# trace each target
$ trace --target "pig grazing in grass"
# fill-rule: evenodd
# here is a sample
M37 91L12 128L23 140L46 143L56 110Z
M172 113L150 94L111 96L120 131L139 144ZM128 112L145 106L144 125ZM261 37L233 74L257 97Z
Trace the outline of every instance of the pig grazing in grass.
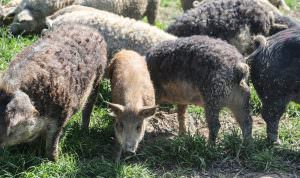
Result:
M61 132L63 127L71 116L80 109L85 106L83 113L83 121L87 120L92 110L97 94L97 89L107 63L106 44L102 37L97 30L78 25L65 25L48 32L42 38L32 45L24 49L11 63L8 69L3 76L0 83L0 145L4 147L32 141L39 137L45 138L45 153L50 160L56 160L58 153L58 145Z
M122 150L128 152L135 152L139 143L143 138L146 124L146 118L148 118L154 114L156 110L155 101L155 94L145 59L136 52L127 50L122 50L115 55L109 67L109 73L111 81L112 93L112 103L108 103L110 107L115 115L115 131L116 137L121 147L117 160L120 158Z
M300 101L300 27L295 27L278 33L268 38L259 35L256 39L258 45L257 50L252 53L248 58L248 62L251 70L251 79L256 90L262 102L262 116L267 125L267 136L268 140L274 143L280 143L278 135L278 128L280 119L286 109L288 102L293 101L299 103Z
M275 7L271 9L277 8L282 9L287 11L291 10L290 9L287 5L284 0L257 0L260 1L264 3L265 3L267 9L268 7L269 9L270 5L274 6ZM208 1L216 1L214 0L181 0L181 4L184 11L185 11L198 6L201 3L199 2Z
M8 6L18 5L15 7L4 7L0 8L0 23L2 18L8 21L13 21L10 27L11 32L16 35L25 33L26 34L37 34L41 32L46 26L45 22L45 18L50 15L61 9L70 5L79 5L91 7L102 10L111 12L120 15L127 17L133 18L139 20L146 16L150 24L154 24L158 11L160 0L21 0L23 1L18 0L18 1Z
M252 45L252 37L261 34L269 36L271 32L275 32L288 28L284 25L275 23L274 13L272 12L257 0L205 0L198 5L197 7L187 11L182 15L176 18L175 22L168 27L166 31L178 37L185 37L195 35L207 35L216 38L220 38L235 46L242 54L248 54L252 52L251 43Z
M248 65L242 62L243 56L238 52L236 48L221 40L210 38L206 36L193 36L170 41L165 41L148 51L146 58L151 78L153 82L156 93L156 99L158 103L164 103L177 104L178 108L179 132L182 134L187 133L187 122L186 118L187 106L190 104L204 106L206 119L209 130L209 141L213 144L215 141L220 127L219 118L219 112L224 107L228 107L233 112L242 131L244 138L251 138L252 128L252 119L249 113L249 101L250 91L247 83L249 71Z
M137 21L133 19L120 16L106 11L98 10L93 8L82 6L77 5L73 5L66 8L62 9L51 16L47 17L47 22L48 28L54 28L57 26L70 23L73 23L85 25L98 29L104 38L107 43L108 49L108 55L110 59L114 54L122 49L128 49L133 50L137 52L142 55L144 55L146 51L155 45L162 41L176 39L176 37L165 32L155 27L141 21Z

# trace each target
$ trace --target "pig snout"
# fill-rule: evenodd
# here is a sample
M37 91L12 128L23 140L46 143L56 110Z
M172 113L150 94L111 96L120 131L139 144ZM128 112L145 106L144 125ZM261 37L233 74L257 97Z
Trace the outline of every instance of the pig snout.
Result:
M137 144L135 143L126 143L124 149L125 152L129 152L130 153L135 154L137 148Z

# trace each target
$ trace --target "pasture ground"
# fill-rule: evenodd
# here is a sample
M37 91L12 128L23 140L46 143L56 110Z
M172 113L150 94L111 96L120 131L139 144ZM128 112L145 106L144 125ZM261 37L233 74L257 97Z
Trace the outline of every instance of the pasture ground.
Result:
M283 145L277 146L271 146L266 143L265 125L260 116L261 103L252 87L251 104L254 121L254 143L242 144L240 131L231 114L228 110L224 109L221 115L222 128L218 138L217 144L213 147L207 145L207 131L202 108L191 106L188 111L200 128L199 134L173 137L172 139L160 137L145 140L136 156L127 158L119 164L114 163L112 157L114 139L112 126L113 120L108 114L108 108L99 100L93 112L90 131L80 129L81 113L76 114L69 122L65 128L60 144L60 157L57 163L50 162L40 157L40 144L26 144L5 149L0 151L0 177L167 177L256 177L267 175L274 177L300 177L300 106L294 103L290 104L280 123L280 137ZM38 36L14 37L8 33L6 28L1 28L0 33L2 37L0 44L0 70L5 70L11 60L18 52L38 39ZM161 28L165 28L175 16L181 13L179 0L162 0L159 19L156 25ZM103 81L100 91L106 100L110 99L110 87L108 81ZM300 0L287 0L288 5L293 9L295 16L299 15L300 7ZM177 122L173 114L163 115L171 124ZM174 107L167 107L163 109L172 114Z

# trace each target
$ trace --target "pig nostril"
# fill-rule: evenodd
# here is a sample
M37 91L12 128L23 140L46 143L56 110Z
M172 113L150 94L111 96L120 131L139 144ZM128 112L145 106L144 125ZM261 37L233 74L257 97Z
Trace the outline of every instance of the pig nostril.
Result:
M128 144L126 144L126 148L125 151L130 153L135 154L135 151L134 146L132 146Z
M135 151L131 150L127 150L128 153L135 154Z

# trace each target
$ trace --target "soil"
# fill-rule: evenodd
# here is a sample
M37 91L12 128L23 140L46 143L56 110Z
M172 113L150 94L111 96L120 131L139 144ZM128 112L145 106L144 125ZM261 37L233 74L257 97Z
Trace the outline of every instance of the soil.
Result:
M177 115L175 111L168 112L164 111L158 111L152 119L148 121L149 123L146 130L145 140L149 139L165 137L163 138L172 138L178 135L179 127L178 121L177 119ZM202 135L207 138L209 132L205 120L204 116L200 116L191 114L187 116L189 118L188 125L188 129L189 133L193 135L193 134ZM223 112L220 117L221 128L219 132L224 132L229 130L238 126L234 118L230 112ZM265 127L265 122L260 117L256 116L252 116L253 120L253 129L256 130Z
M179 126L176 113L170 113L163 111L161 111L156 113L155 117L150 120L148 126L146 130L146 139L152 139L156 137L162 137L171 138L178 135L179 127ZM192 117L188 116L189 120L188 125L188 129L191 134L200 133L205 133L205 127L204 130L201 126L201 121Z

